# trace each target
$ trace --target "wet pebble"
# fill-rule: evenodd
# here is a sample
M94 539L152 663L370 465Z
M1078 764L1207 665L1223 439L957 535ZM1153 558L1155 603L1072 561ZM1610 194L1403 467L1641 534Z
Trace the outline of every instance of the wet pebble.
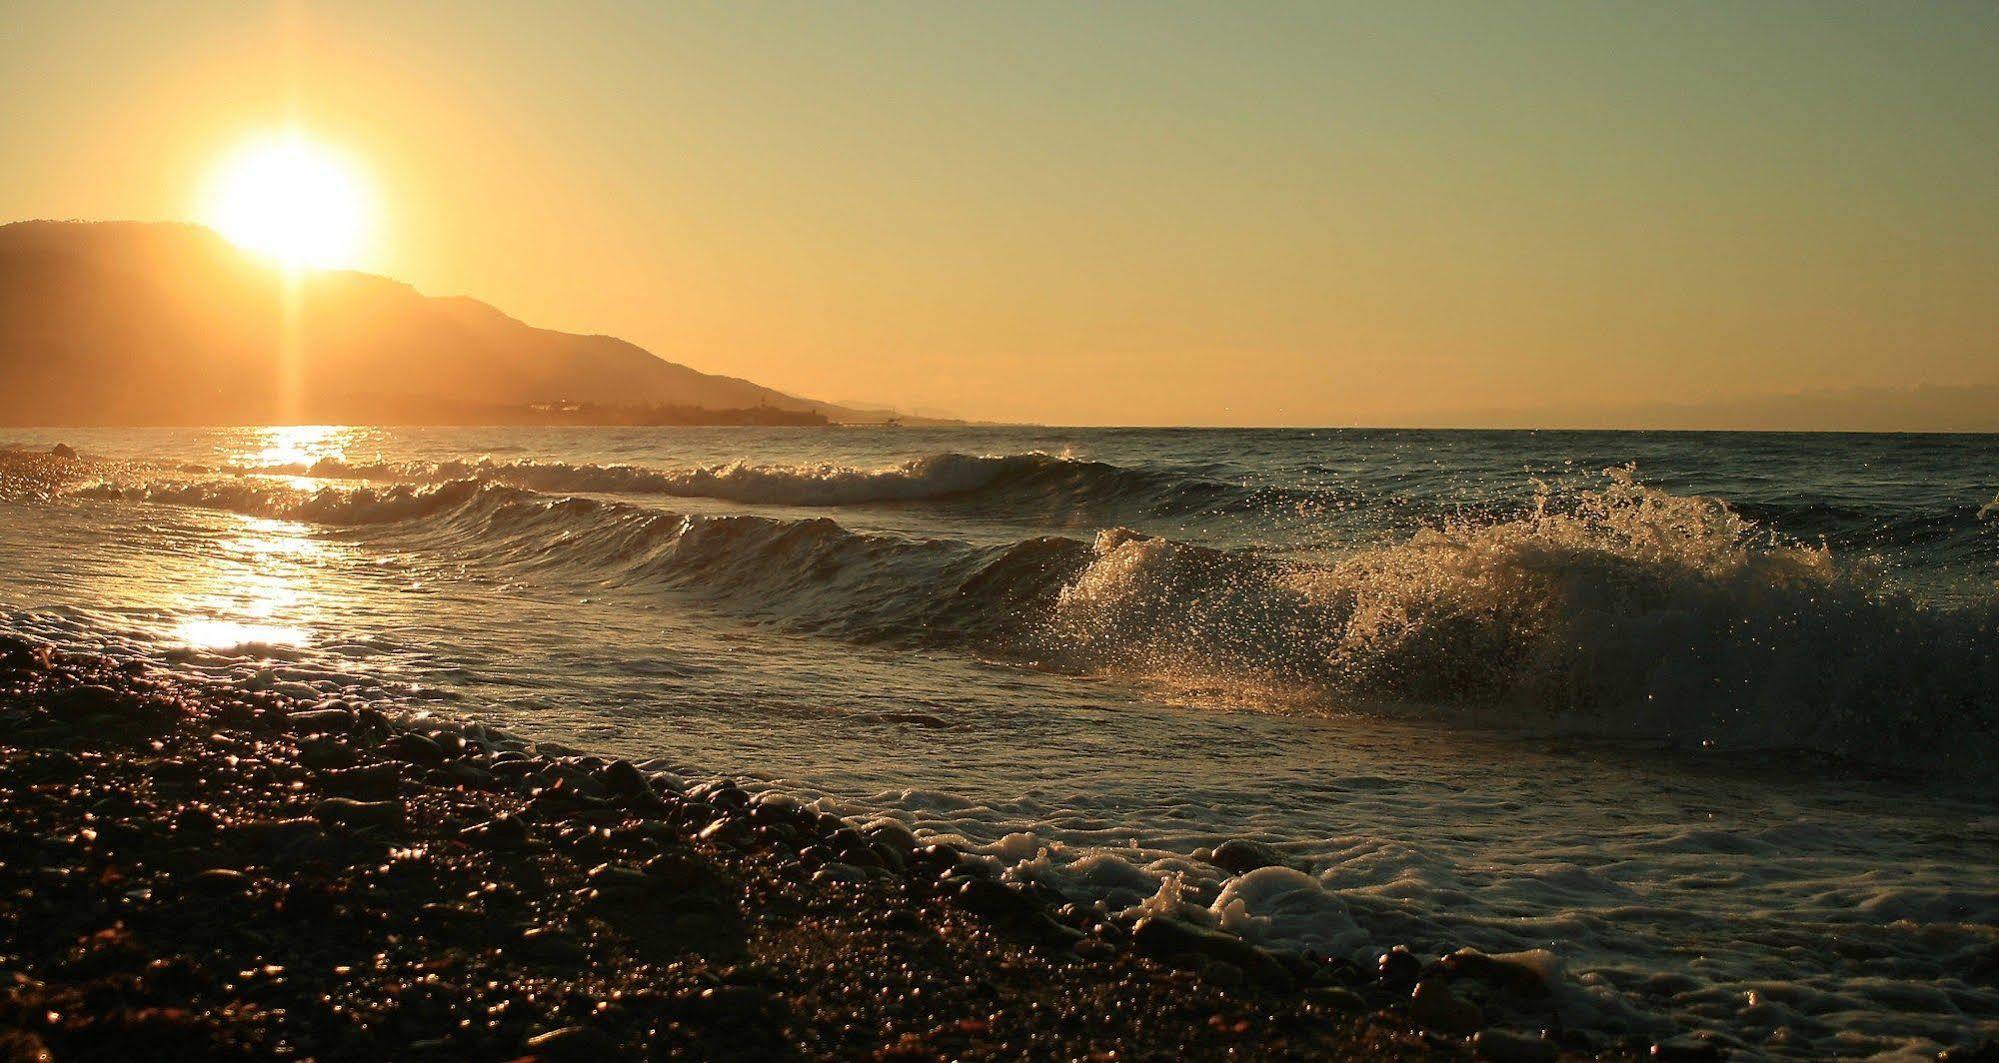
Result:
M319 783L326 790L337 795L370 800L379 800L396 796L402 779L401 767L393 763L385 762L371 765L324 771L319 776Z
M1359 1012L1367 1010L1367 1003L1360 995L1342 986L1322 986L1310 987L1304 991L1304 997L1311 1002L1340 1011L1351 1012Z
M632 867L606 863L593 868L588 872L586 878L590 886L606 896L623 897L639 896L649 893L655 888L656 882L642 871Z
M173 827L175 834L194 839L212 837L220 827L220 819L212 812L202 807L190 806L182 809L174 815Z
M1495 1063L1551 1063L1559 1056L1559 1048L1555 1043L1544 1039L1497 1029L1489 1029L1478 1033L1473 1042L1474 1049L1481 1058L1491 1060Z
M1484 1016L1478 1007L1455 995L1443 981L1436 979L1424 979L1418 983L1412 993L1409 1005L1409 1015L1411 1020L1424 1027L1446 1033L1461 1035L1473 1033L1484 1025Z
M353 747L343 740L329 737L307 739L300 744L299 762L308 768L323 771L351 768L359 763L360 755Z
M627 1055L610 1035L596 1028L584 1026L572 1026L550 1031L530 1038L524 1043L528 1053L545 1063L601 1063L606 1060L625 1059Z
M404 732L393 737L382 745L383 754L417 765L432 766L442 764L445 759L445 752L436 742L422 735L410 732Z
M1494 957L1471 949L1463 949L1442 958L1439 968L1455 977L1469 978L1501 991L1529 999L1547 998L1553 990L1540 971L1523 963Z
M336 797L322 800L313 806L313 815L324 822L355 828L400 827L405 823L405 809L396 801L365 801L348 798Z
M523 954L544 961L565 964L577 963L586 958L587 954L583 941L574 934L564 930L538 927L529 929L522 934L520 945Z
M518 817L508 814L502 814L490 820L466 828L460 832L460 837L470 843L492 849L514 849L526 844L529 834L527 827Z
M1225 842L1215 848L1208 861L1234 874L1239 875L1266 867L1283 865L1283 857L1275 848L1267 844L1251 840L1236 839Z
M248 891L253 883L252 877L240 870L221 868L211 868L193 875L188 881L191 891L213 895L241 894Z
M1398 945L1383 953L1378 957L1376 965L1376 976L1383 985L1392 989L1400 989L1414 984L1423 970L1423 963L1406 947Z
M1720 1046L1706 1039L1690 1035L1684 1035L1655 1042L1650 1049L1650 1058L1661 1063L1713 1063L1722 1059L1724 1054Z
M354 713L343 707L301 710L289 713L286 718L288 726L296 732L309 733L327 731L344 732L352 729L355 721Z
M650 795L652 790L644 775L628 761L619 758L603 767L598 774L599 783L611 794L626 797Z

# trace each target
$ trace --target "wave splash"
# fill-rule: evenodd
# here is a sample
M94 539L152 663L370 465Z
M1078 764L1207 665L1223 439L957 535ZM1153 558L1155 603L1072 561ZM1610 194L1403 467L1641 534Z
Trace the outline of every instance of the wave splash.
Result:
M1318 562L1218 550L1113 528L1088 543L1054 535L997 546L853 533L830 519L787 520L755 515L691 516L615 500L555 496L482 478L311 491L256 478L86 489L90 495L208 507L356 529L639 593L670 589L785 627L895 646L951 646L1077 673L1103 673L1318 706L1413 705L1462 719L1729 749L1784 749L1836 755L1882 766L1989 774L1999 741L1999 598L1958 605L1923 604L1893 590L1875 569L1822 548L1780 543L1719 500L1665 493L1615 469L1601 490L1541 502L1514 519L1444 521L1405 538Z
M1059 594L1058 629L1123 671L1293 684L1350 698L1498 710L1587 733L1662 739L1689 746L1799 749L1894 765L1978 765L1999 747L1999 608L1993 599L1958 608L1926 605L1891 590L1871 565L1843 561L1827 549L1778 544L1717 500L1672 495L1638 484L1628 470L1612 470L1610 485L1559 511L1545 504L1515 521L1449 524L1324 565L1288 564L1113 531L1098 535L1090 565Z

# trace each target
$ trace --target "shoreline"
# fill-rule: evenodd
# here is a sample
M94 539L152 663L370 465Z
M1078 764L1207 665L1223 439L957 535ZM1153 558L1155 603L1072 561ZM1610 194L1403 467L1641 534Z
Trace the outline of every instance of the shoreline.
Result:
M625 761L554 751L471 724L394 720L372 709L201 685L0 635L1 888L15 901L0 911L0 1043L21 1058L252 1058L374 1059L398 1053L462 1059L781 1058L1338 1058L1455 1055L1530 1062L1583 1052L1641 1053L1649 1046L1553 1032L1548 988L1525 968L1463 953L1434 962L1392 950L1376 968L1275 951L1157 917L1129 922L1037 887L1001 884L978 862L888 829L864 835L840 819L722 780L693 783ZM1703 1058L1715 1048L1685 1039L1653 1050L1660 1057Z

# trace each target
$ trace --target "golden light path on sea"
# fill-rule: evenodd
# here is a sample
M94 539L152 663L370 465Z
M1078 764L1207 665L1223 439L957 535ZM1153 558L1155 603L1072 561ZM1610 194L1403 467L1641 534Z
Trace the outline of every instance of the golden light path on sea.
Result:
M237 464L250 468L295 464L306 465L325 459L339 460L345 457L346 445L360 433L351 426L325 425L298 425L294 426L270 426L251 430L258 433L235 459Z
M210 566L195 574L177 609L187 616L176 629L181 642L194 649L223 649L251 644L303 647L312 639L301 618L314 612L311 570L324 547L308 535L308 526L289 521L244 517L242 534L221 542Z
M239 532L216 543L203 564L183 573L175 611L186 617L176 627L176 638L187 647L199 650L222 650L249 645L303 647L311 643L310 618L323 612L315 571L326 561L327 545L313 536L311 526L299 522L241 515ZM231 463L246 469L311 465L320 460L344 458L346 445L359 433L345 426L309 425L253 428L231 456ZM319 486L308 478L282 477L295 486L309 490Z

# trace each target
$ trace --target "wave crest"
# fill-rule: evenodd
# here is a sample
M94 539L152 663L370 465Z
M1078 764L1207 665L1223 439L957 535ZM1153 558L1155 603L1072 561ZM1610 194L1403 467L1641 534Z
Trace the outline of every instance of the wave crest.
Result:
M785 627L887 645L961 648L1076 673L1109 673L1329 708L1412 702L1464 719L1736 749L1797 749L1901 767L1941 767L1988 773L1999 753L1999 601L1925 605L1893 590L1875 569L1822 548L1783 544L1716 499L1666 494L1614 469L1602 490L1541 502L1516 519L1456 520L1321 563L1203 547L1116 528L1088 543L1054 535L995 546L854 532L829 519L686 515L628 502L557 496L479 479L304 491L281 480L253 478L87 489L82 494L190 505L364 529L407 545L478 554L489 563L645 594L668 590Z
M460 480L431 485L401 485L383 489L341 489L330 486L308 491L279 481L240 479L236 480L175 481L127 485L102 482L81 487L73 493L79 497L177 505L230 511L257 517L341 526L394 523L460 508L495 488L475 480Z
M1774 544L1719 501L1654 491L1615 469L1609 486L1561 513L1545 507L1512 522L1447 525L1325 565L1298 564L1205 549L1120 531L1099 534L1089 566L1060 593L1054 628L1108 668L1175 679L1299 687L1350 702L1393 700L1445 707L1505 709L1588 733L1662 738L1686 745L1802 749L1889 764L1987 764L1999 745L1999 611L1990 600L1967 607L1928 607L1889 590L1868 566L1842 563L1825 549Z
M676 470L618 464L608 465L525 460L424 463L352 463L328 458L313 463L234 468L233 472L357 480L424 483L472 478L536 490L706 498L756 505L832 507L911 503L948 503L1045 513L1050 505L1067 512L1179 515L1202 511L1253 508L1280 495L1291 501L1322 497L1326 492L1257 489L1173 471L1135 468L1041 452L985 456L945 451L874 469L839 465L774 465L742 461Z

